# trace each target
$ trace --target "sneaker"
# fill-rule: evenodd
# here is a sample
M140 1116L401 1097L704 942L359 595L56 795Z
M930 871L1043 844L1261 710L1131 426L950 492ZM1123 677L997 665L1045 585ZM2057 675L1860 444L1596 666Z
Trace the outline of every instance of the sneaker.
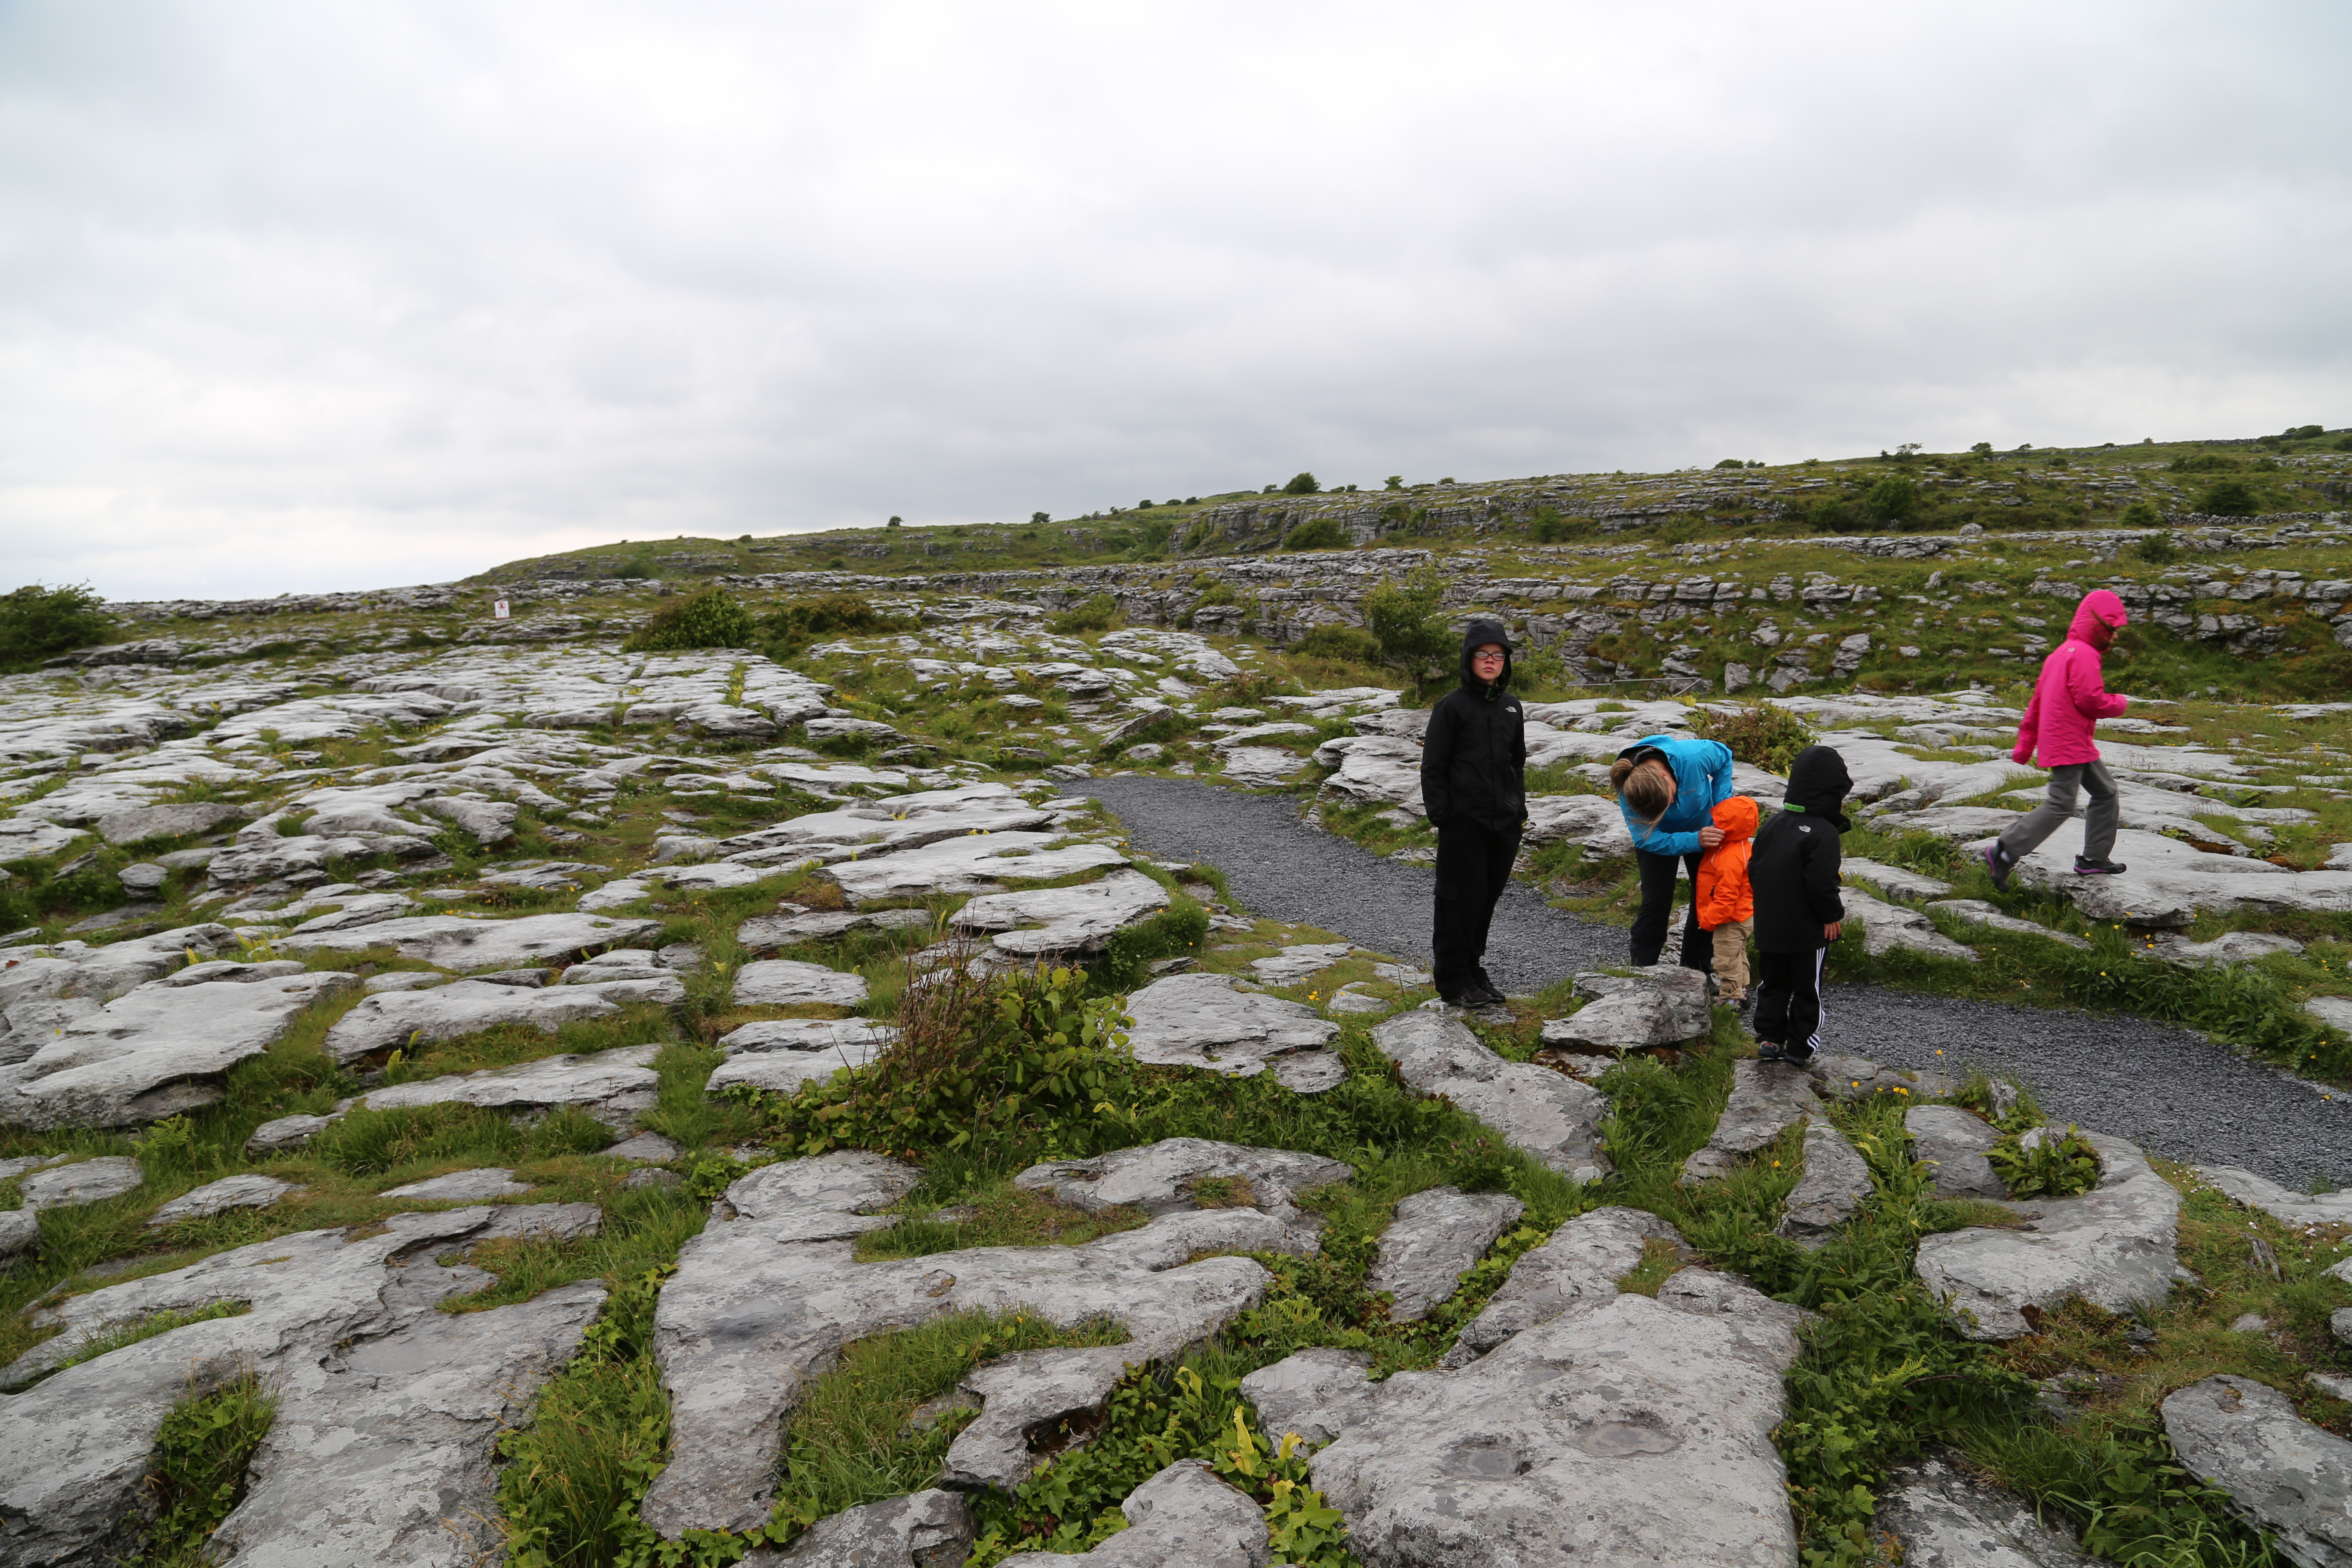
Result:
M1984 848L1981 856L1996 889L2005 891L2014 861L1996 841ZM2077 865L2079 870L2081 862L2078 857Z
M1778 1044L1768 1042L1759 1043L1759 1059L1764 1061L1779 1061L1784 1059L1784 1047Z
M1809 1064L1816 1053L1812 1047L1803 1044L1794 1044L1782 1047L1778 1058L1790 1065L1803 1067Z
M2075 874L2084 876L2121 874L2127 869L2126 866L2103 858L2090 858L2078 855L2074 859L2074 868Z

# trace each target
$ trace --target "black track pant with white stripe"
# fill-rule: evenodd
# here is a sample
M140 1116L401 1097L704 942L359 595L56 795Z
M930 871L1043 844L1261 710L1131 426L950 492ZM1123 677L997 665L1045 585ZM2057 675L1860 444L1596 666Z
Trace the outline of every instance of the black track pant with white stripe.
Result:
M1807 1051L1819 1048L1822 1020L1821 977L1826 949L1795 952L1761 952L1757 954L1757 983L1752 1030L1759 1042Z

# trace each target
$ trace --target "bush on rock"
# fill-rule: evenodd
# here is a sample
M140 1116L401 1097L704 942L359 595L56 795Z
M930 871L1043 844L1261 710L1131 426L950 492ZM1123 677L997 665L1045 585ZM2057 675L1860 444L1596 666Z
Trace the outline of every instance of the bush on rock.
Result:
M621 644L624 652L649 652L715 647L751 647L756 640L756 629L751 616L725 590L714 587L658 609L651 619Z

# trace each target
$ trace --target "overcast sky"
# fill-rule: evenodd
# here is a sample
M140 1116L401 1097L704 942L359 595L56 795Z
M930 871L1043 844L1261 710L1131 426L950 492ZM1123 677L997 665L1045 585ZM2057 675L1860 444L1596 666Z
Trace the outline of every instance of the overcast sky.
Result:
M246 594L441 581L524 554L617 539L1026 518L1264 484L1309 468L1329 484L1826 457L1895 446L2129 441L2352 424L2351 6L2314 4L1914 5L864 5L0 0L0 583L87 580L109 597Z

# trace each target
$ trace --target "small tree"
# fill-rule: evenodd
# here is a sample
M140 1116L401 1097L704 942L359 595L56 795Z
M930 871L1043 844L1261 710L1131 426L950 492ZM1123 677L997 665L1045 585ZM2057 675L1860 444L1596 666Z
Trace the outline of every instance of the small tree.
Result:
M2178 551L2168 532L2159 531L2144 537L2137 542L2136 552L2142 561L2151 564L2163 565L2171 563L2177 559Z
M1405 487L1401 475L1391 475L1386 478L1384 489L1390 491L1402 490Z
M1039 510L1032 513L1029 521L1033 526L1048 524L1052 521L1049 512Z
M2119 517L2119 525L2126 528L2145 529L2159 528L2162 523L2161 512L2151 503L2144 499L2131 503Z
M1864 496L1864 509L1874 521L1895 522L1909 518L1918 510L1919 494L1917 484L1908 475L1892 474L1879 479Z
M2257 499L2251 486L2242 479L2226 479L2215 482L2205 491L2199 503L2199 510L2206 515L2237 517L2252 517L2259 510Z
M1969 451L1974 455L1980 457L1990 457L1993 452L1993 446L1988 441L1979 441L1970 447Z
M751 647L756 640L756 628L751 616L723 589L713 587L660 608L648 622L622 643L623 651L662 651L717 647Z
M48 657L105 641L109 623L100 609L105 602L84 584L50 588L34 583L0 597L0 669L28 669Z
M1309 494L1318 493L1321 488L1314 473L1303 471L1291 478L1282 488L1283 494Z
M887 520L887 528L897 529L902 527L902 518L894 514Z
M1366 595L1362 605L1366 628L1376 641L1382 662L1403 671L1419 682L1433 669L1441 673L1449 668L1448 657L1455 651L1456 640L1442 614L1444 580L1433 564L1401 581L1382 584Z
M1283 548L1293 551L1346 548L1349 542L1347 533L1336 520L1328 517L1317 517L1299 524L1289 531L1283 542Z

